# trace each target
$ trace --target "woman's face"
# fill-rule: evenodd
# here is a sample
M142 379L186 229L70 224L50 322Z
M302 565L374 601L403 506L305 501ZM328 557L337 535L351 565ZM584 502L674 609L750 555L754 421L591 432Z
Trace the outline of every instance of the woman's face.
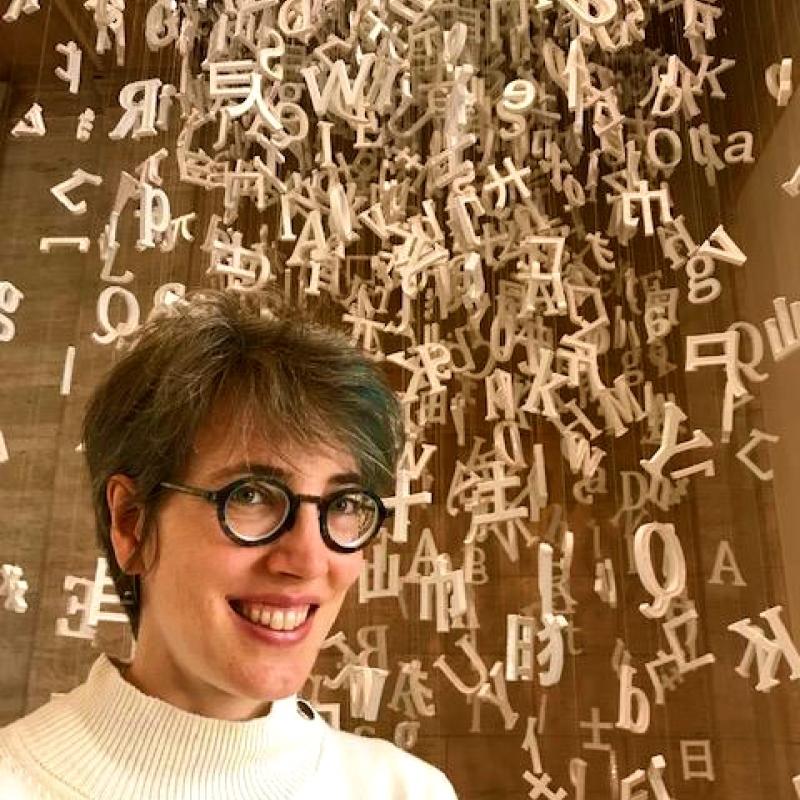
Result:
M345 555L328 549L320 535L318 509L313 503L301 503L293 527L272 543L256 547L241 547L222 533L213 504L200 497L169 491L156 515L158 554L154 566L149 558L142 582L143 602L134 661L126 677L141 690L191 712L223 719L247 719L266 713L268 702L300 691L311 672L315 659L337 616L346 593L357 578L363 563L363 551ZM180 483L217 490L261 465L283 474L284 483L297 494L323 495L352 482L357 465L349 452L325 448L307 449L283 444L278 455L267 442L251 442L243 450L239 437L230 435L230 421L216 417L218 423L206 425L198 434L192 456ZM262 640L233 610L228 599L270 594L309 595L318 598L319 607L310 620L310 630L301 642L279 645ZM125 541L115 517L112 529L118 559L123 563L126 555L117 544ZM109 497L118 492L113 479L109 483Z

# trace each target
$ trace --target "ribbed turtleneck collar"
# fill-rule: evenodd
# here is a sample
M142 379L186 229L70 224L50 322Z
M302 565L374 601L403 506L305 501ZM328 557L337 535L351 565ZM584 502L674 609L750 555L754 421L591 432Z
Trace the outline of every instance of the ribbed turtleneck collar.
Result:
M96 800L136 800L161 798L174 800L285 800L296 797L305 783L311 781L318 765L325 723L316 713L311 721L299 710L296 694L273 702L268 716L241 722L212 719L187 712L158 699L148 696L124 679L111 659L103 653L93 664L86 682L20 721L15 732L24 748L49 775L57 777L81 795Z

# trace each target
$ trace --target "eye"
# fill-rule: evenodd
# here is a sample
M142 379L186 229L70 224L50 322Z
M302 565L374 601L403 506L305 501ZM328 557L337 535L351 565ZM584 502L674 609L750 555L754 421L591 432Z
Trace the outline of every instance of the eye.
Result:
M260 503L263 499L263 495L257 487L252 485L247 485L240 487L232 493L232 498L234 502L236 502L247 505Z
M234 503L240 506L247 506L251 507L260 506L272 506L276 504L281 504L285 501L283 495L278 488L267 483L256 481L251 481L236 488L231 494L229 498L229 503Z
M357 495L343 495L334 499L330 506L331 510L340 514L357 514L361 509L363 505L363 500Z

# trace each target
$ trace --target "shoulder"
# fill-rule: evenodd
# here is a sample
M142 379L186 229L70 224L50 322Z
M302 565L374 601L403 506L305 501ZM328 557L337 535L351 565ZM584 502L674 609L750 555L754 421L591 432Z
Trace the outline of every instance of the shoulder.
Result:
M335 729L326 724L327 729L320 772L322 776L331 775L331 771L343 772L354 796L379 796L388 800L404 800L409 797L418 800L457 800L452 784L441 770L409 752L382 738L362 736Z
M7 745L9 736L8 727L0 729L0 796L5 800L45 800L45 795L35 788L32 777L26 775L22 765L16 761Z
M49 701L35 710L0 728L0 800L51 800L80 797L62 785L53 785L42 764L39 746L44 735L50 735L63 729L63 723L69 719L61 697Z

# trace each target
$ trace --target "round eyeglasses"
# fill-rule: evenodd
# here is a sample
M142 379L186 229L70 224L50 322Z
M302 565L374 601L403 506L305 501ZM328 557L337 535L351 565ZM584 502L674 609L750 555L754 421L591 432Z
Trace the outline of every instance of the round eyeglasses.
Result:
M274 541L293 526L300 503L309 502L318 506L321 535L327 546L334 551L344 553L354 552L365 547L378 531L389 513L380 498L369 490L357 488L344 488L322 496L296 494L275 478L249 476L238 479L218 490L213 490L167 482L159 483L161 487L201 497L216 505L218 520L225 534L237 544L247 547L262 545Z

